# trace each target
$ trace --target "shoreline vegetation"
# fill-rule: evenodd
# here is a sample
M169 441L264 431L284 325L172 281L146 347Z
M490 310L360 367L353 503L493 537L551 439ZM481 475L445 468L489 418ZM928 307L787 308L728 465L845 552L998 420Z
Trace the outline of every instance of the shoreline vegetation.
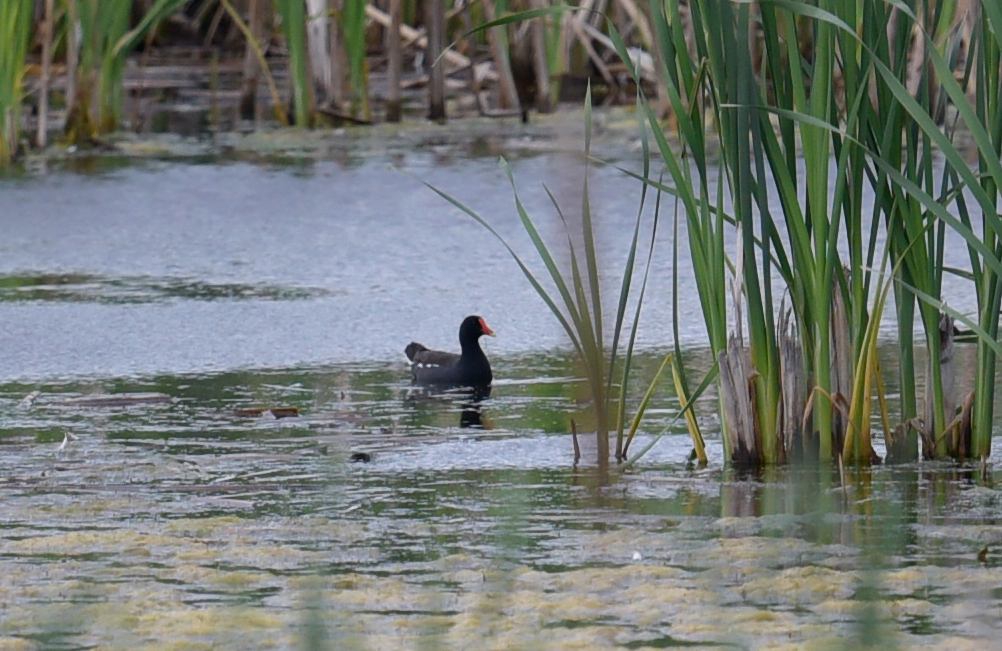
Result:
M716 381L728 463L742 468L802 460L861 467L876 462L870 435L879 425L887 442L888 460L987 459L991 446L1002 285L1002 220L997 209L1002 181L1002 6L977 0L771 0L664 0L583 0L576 6L533 0L464 3L344 0L11 0L0 14L0 164L56 134L67 143L101 146L103 135L121 130L191 132L252 129L263 123L310 127L399 121L406 112L440 122L463 115L520 117L550 112L559 100L584 99L585 152L590 149L592 104L636 103L645 160L638 193L640 206L656 193L654 223L637 220L630 263L624 271L615 322L605 323L586 182L580 212L553 205L567 229L566 242L546 243L536 236L535 219L519 205L520 216L558 294L552 296L522 267L578 349L591 387L600 468L610 466L610 432L615 432L615 461L623 465L644 406L626 423L632 340L625 308L634 274L646 273L656 231L686 223L687 242L672 241L673 257L686 247L693 261L706 332L717 363L708 376L691 378L675 354L665 359L698 452L702 439L688 406ZM901 414L889 415L875 345L882 311L895 311L901 367ZM968 279L977 298L977 314L958 314L940 292L944 273ZM973 391L958 396L951 350L965 341L978 348ZM962 236L970 254L970 270L943 268L946 232ZM569 248L572 269L558 270L554 246ZM916 368L916 344L940 363ZM473 208L455 205L490 229ZM725 244L736 241L740 253L730 258ZM655 390L658 376L640 383ZM917 395L923 372L927 395ZM647 168L652 152L662 165ZM616 334L607 348L602 332Z
M231 131L246 132L263 125L320 127L400 121L404 115L427 117L437 121L473 116L529 118L529 111L549 113L562 101L579 105L590 82L599 104L632 103L636 89L604 29L606 21L615 20L624 34L634 33L631 55L644 62L646 79L654 80L650 57L640 43L650 44L649 20L632 0L589 0L580 9L477 31L476 27L519 8L516 3L459 3L449 8L416 1L253 0L11 0L0 14L0 63L7 73L0 81L0 165L55 140L71 145L98 144L105 135L118 131L196 135Z

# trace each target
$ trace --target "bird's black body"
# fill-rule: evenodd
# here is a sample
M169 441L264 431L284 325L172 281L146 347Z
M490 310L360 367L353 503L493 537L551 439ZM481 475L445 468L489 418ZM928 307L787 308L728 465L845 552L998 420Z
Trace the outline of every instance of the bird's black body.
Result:
M461 354L432 350L419 343L411 342L404 350L411 363L413 381L418 384L432 385L448 388L470 387L476 389L483 389L491 385L493 377L489 361L480 346L479 339L482 335L495 335L480 316L468 316L462 323L459 330Z

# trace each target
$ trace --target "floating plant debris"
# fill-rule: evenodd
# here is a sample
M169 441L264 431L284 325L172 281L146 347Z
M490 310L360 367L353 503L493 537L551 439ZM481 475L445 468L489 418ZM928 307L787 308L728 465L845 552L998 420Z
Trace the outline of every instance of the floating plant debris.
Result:
M269 408L257 408L239 409L234 412L236 416L246 418L250 417L279 419L299 416L300 412L298 408L294 407L273 407Z
M117 407L141 404L159 404L172 402L173 398L168 394L153 392L137 392L133 393L109 394L99 394L67 399L63 402L72 405L94 407Z

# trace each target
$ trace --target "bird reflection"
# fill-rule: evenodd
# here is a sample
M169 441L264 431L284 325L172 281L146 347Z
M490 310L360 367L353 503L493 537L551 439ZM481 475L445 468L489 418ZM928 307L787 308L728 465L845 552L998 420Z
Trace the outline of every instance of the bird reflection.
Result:
M446 403L457 404L461 406L460 412L459 427L464 428L484 429L483 408L483 402L491 396L491 386L479 387L447 387L415 383L409 387L404 395L404 400L416 403Z
M460 417L460 428L470 428L483 429L482 402L490 397L491 391L491 385L467 389L463 395L467 398L463 404Z
M475 402L464 404L461 412L460 421L460 428L470 428L483 429L482 407L479 401Z

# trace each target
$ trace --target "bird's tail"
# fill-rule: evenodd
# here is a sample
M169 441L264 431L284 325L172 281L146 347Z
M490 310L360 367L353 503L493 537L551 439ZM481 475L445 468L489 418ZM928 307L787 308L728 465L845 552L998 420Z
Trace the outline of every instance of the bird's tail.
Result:
M405 347L405 353L408 359L413 362L416 355L421 352L428 350L425 346L416 342L412 342Z

